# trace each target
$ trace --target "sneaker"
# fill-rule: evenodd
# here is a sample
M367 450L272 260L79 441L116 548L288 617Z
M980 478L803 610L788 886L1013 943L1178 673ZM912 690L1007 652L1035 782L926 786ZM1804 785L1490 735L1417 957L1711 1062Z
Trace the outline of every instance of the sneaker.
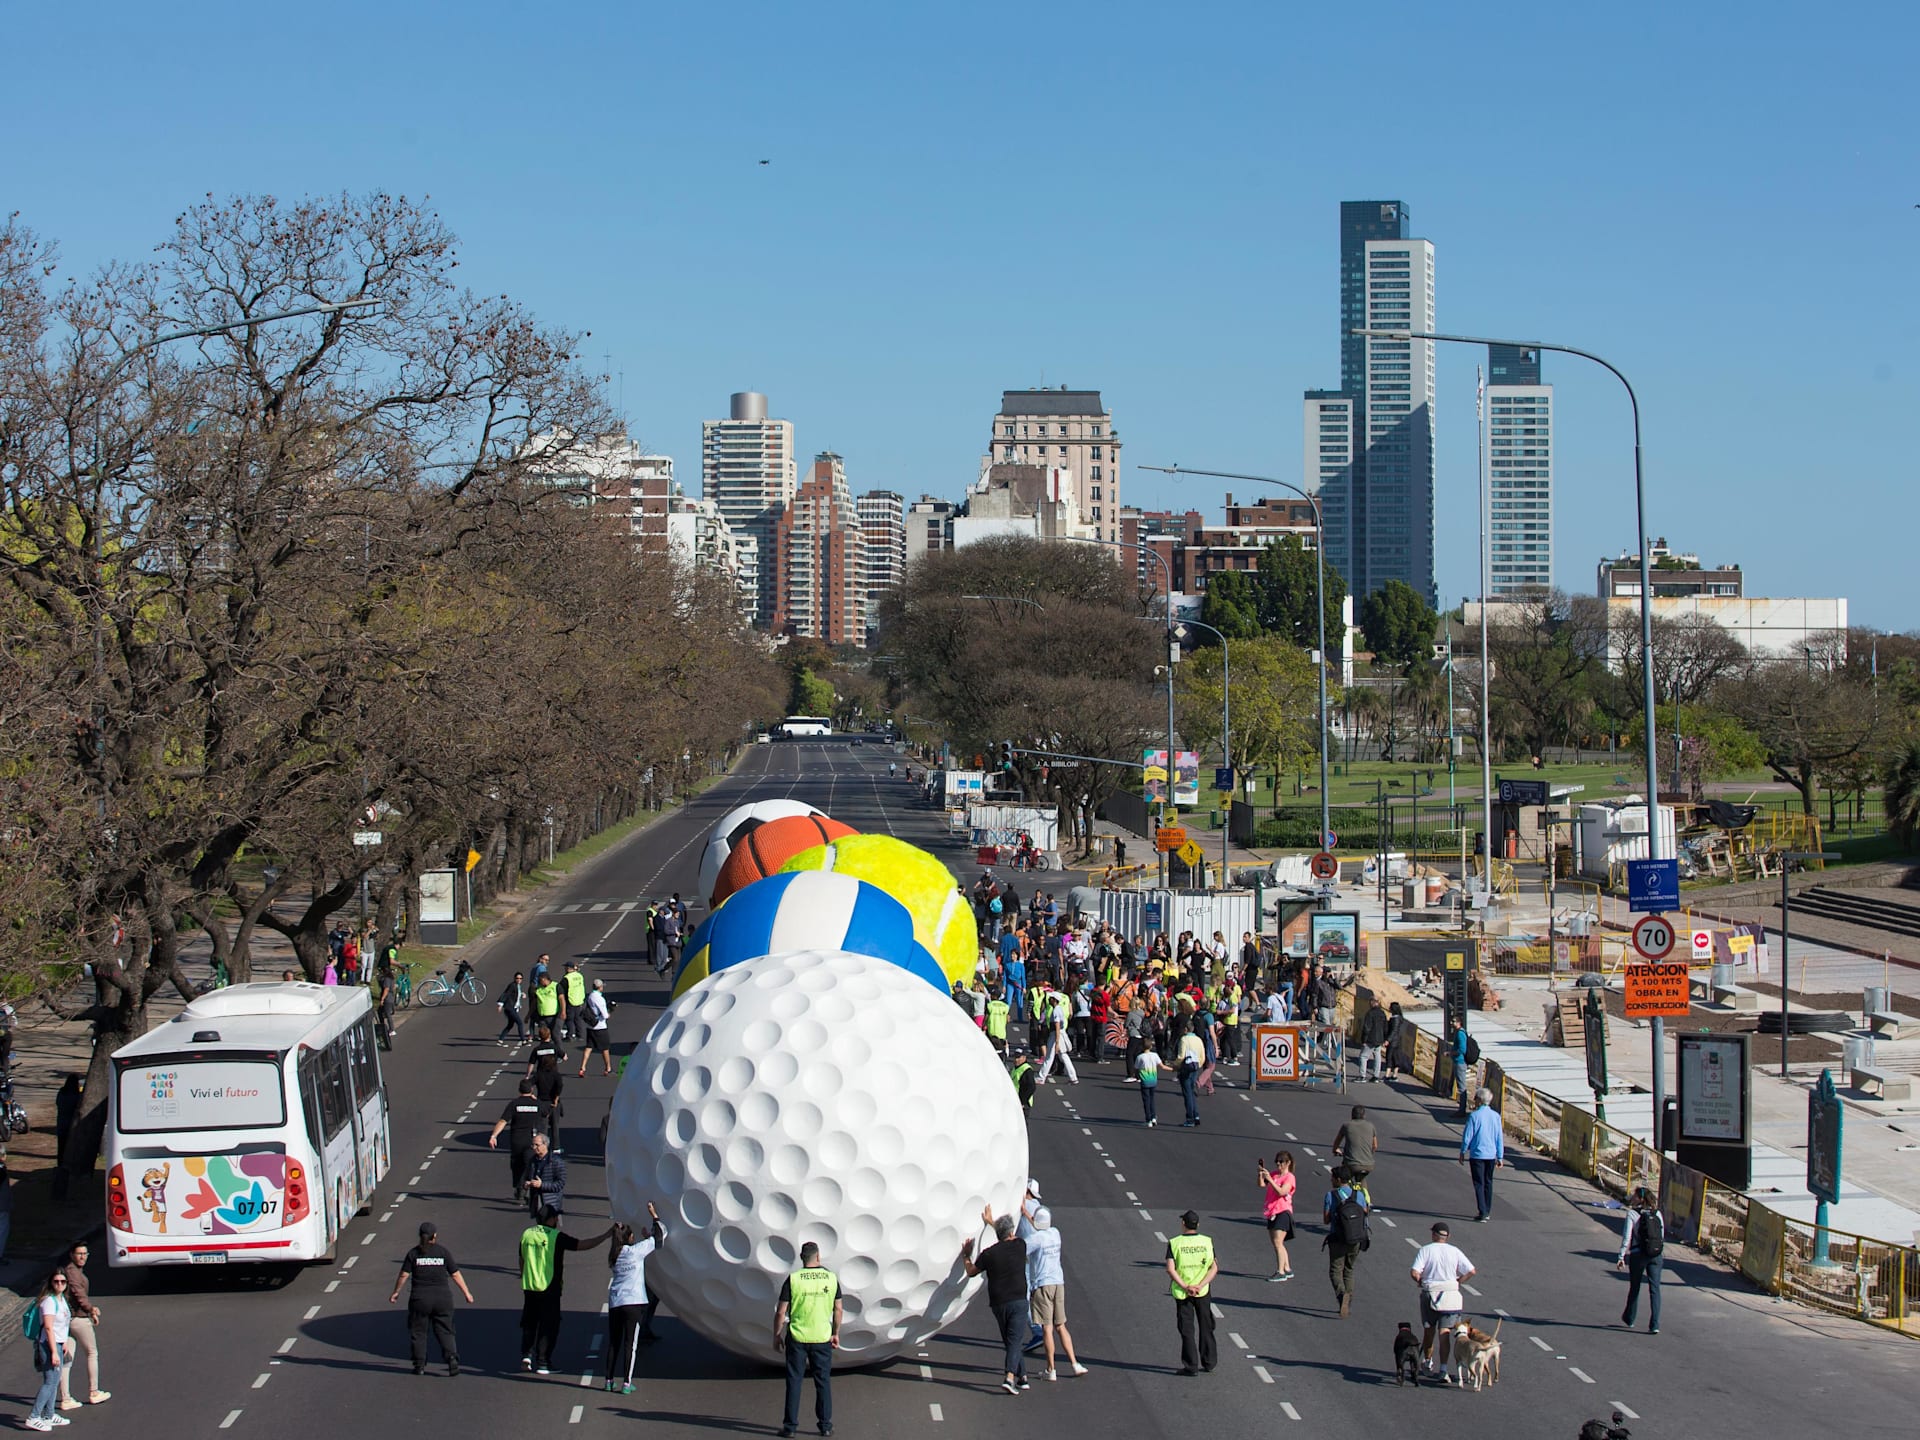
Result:
M449 1378L457 1378L461 1373L460 1368L457 1362L449 1362L447 1369L447 1374Z
M1050 1367L1045 1373L1045 1379L1049 1382L1054 1382L1058 1380L1057 1371Z
M73 1422L61 1415L57 1414L49 1418L49 1428L68 1426Z
M103 1390L91 1392L88 1397L88 1403L93 1404L99 1404L111 1399L111 1393Z
M426 1374L426 1365L418 1363L412 1366L413 1373L418 1376Z
M24 1427L37 1431L45 1432L55 1428L50 1420L31 1416L23 1421Z
M626 1395L634 1393L635 1388L633 1384L629 1383L624 1383L620 1388L619 1393Z
M543 1376L550 1375L551 1372L549 1367L545 1365L536 1366L534 1373Z
M531 1356L522 1355L521 1362L523 1371L531 1372L534 1368Z
M58 1401L58 1410L63 1411L74 1410L82 1408L82 1402L76 1399L70 1398Z
M1437 1383L1442 1386L1449 1386L1453 1383L1451 1377L1448 1372L1441 1370L1437 1377Z
M1025 1391L1030 1389L1030 1381L1024 1374L1019 1377L1019 1390Z
M1150 1128L1157 1127L1157 1119L1151 1119L1147 1122L1149 1127Z
M1006 1378L1003 1382L1002 1387L1008 1394L1017 1395L1019 1392L1019 1387L1015 1380L1011 1378Z
M1075 1376L1083 1376L1089 1373L1088 1367L1075 1361L1071 1367L1071 1373Z
M1267 1278L1267 1283L1282 1283L1287 1277L1285 1273L1281 1272L1277 1272Z

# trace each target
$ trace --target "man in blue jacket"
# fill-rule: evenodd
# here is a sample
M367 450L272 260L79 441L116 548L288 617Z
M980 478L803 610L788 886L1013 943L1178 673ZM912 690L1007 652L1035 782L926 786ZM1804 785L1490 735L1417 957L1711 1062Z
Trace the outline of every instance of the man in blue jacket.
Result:
M1478 1221L1484 1222L1490 1219L1494 1171L1504 1165L1504 1139L1500 1116L1491 1107L1492 1091L1482 1086L1474 1092L1475 1106L1468 1118L1461 1142L1459 1162L1470 1167Z

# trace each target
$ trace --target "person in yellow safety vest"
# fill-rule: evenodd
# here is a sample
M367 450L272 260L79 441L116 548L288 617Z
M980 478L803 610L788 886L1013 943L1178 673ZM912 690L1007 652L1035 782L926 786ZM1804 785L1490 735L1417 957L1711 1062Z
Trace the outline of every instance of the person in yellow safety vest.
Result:
M561 1031L563 1038L576 1041L585 1039L585 1005L587 990L586 979L575 960L569 959L565 965L562 994L564 1007Z
M559 987L550 973L544 975L532 989L536 1020L557 1030L561 997Z
M1214 1322L1209 1300L1210 1285L1218 1273L1212 1239L1199 1233L1200 1216L1190 1209L1181 1216L1183 1232L1168 1241L1165 1266L1176 1305L1176 1322L1181 1341L1181 1376L1192 1376L1199 1370L1214 1371L1217 1361Z
M1015 1045L1012 1050L1013 1062L1010 1077L1022 1106L1027 1109L1032 1109L1037 1088L1037 1077L1024 1046Z
M774 1323L774 1349L785 1353L786 1366L785 1409L779 1435L791 1438L796 1432L803 1381L810 1373L814 1381L816 1422L821 1436L833 1434L830 1380L833 1349L839 1346L843 1304L837 1275L820 1265L819 1247L808 1241L800 1249L801 1268L789 1275L780 1292Z
M986 1033L996 1051L1004 1053L1006 1049L1008 1020L1011 1009L1010 1004L997 992L986 1005Z
M1221 1045L1225 1062L1229 1064L1239 1063L1241 1034L1240 1030L1242 993L1238 981L1229 980L1224 989L1220 1014L1222 1022Z

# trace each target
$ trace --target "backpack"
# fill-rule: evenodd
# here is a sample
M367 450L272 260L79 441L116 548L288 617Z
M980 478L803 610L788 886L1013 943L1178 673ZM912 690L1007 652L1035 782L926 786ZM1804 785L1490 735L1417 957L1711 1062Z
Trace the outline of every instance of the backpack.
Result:
M1481 1050L1476 1039L1469 1033L1466 1038L1465 1049L1465 1058L1468 1065L1478 1064L1481 1056Z
M1640 1254L1646 1258L1656 1258L1662 1255L1664 1247L1664 1227L1657 1212L1649 1210L1640 1212L1636 1220L1635 1235Z
M555 1232L541 1225L537 1225L522 1233L521 1245L523 1289L529 1292L545 1292L552 1286L555 1268Z
M31 1302L21 1315L21 1325L23 1336L31 1340L40 1340L44 1326L43 1317L37 1302Z
M1340 1201L1335 1213L1334 1236L1339 1243L1350 1249L1366 1248L1370 1238L1367 1210L1355 1194L1350 1194Z

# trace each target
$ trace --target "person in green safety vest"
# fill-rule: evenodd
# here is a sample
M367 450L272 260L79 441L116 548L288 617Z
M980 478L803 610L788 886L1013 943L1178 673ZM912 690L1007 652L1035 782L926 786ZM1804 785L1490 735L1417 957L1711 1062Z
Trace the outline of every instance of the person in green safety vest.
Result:
M1012 1051L1013 1064L1010 1075L1021 1104L1026 1109L1032 1109L1037 1088L1037 1075L1024 1046L1015 1045Z
M578 1041L585 1039L586 1023L585 1005L587 992L586 976L579 970L577 961L570 959L566 961L562 984L562 997L564 1001L563 1019L560 1034L563 1039Z
M781 1290L775 1316L774 1349L784 1352L786 1363L785 1409L779 1435L791 1438L796 1432L803 1381L811 1373L815 1387L815 1413L820 1435L827 1436L833 1432L830 1380L832 1352L839 1345L843 1306L838 1279L832 1271L821 1266L818 1244L807 1242L800 1249L801 1268L790 1275Z
M556 982L549 972L539 976L534 983L532 993L536 1021L558 1032L561 993Z
M1007 1032L1011 1006L997 991L986 1005L986 1016L985 1031L996 1051L1004 1053L1007 1045Z
M1176 1321L1181 1343L1181 1375L1190 1376L1201 1370L1213 1372L1217 1362L1214 1322L1209 1300L1210 1285L1218 1273L1212 1239L1199 1233L1200 1216L1190 1209L1182 1215L1182 1233L1168 1241L1165 1266L1176 1305Z

